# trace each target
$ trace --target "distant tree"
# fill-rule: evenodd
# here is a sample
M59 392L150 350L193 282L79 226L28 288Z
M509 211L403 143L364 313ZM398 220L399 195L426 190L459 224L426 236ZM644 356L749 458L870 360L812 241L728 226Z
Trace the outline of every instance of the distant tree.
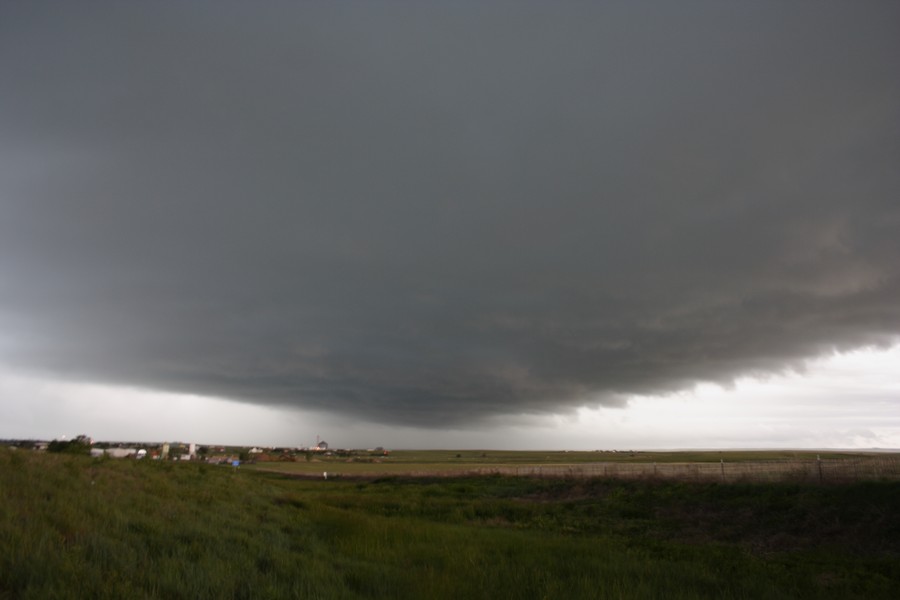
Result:
M58 453L90 455L90 444L76 438L76 440L67 441L61 440L55 440L50 443L47 448L48 452Z

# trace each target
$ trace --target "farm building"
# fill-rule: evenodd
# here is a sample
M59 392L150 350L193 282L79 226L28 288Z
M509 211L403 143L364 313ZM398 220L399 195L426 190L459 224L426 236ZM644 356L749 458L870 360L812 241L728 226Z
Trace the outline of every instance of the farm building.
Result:
M109 448L105 449L97 448L92 448L90 452L92 457L101 457L105 455L114 458L124 458L138 455L139 451L134 448ZM146 450L142 451L146 456Z

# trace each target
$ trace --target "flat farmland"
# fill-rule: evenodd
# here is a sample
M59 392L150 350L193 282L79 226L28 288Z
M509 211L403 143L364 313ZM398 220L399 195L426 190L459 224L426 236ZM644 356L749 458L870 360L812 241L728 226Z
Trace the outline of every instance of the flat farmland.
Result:
M785 451L723 451L643 452L564 451L418 450L401 450L385 455L366 454L298 457L296 461L269 461L245 465L246 468L302 477L343 477L362 478L384 476L439 477L474 475L495 475L541 477L566 477L673 478L677 479L766 481L779 480L841 480L900 479L900 453Z

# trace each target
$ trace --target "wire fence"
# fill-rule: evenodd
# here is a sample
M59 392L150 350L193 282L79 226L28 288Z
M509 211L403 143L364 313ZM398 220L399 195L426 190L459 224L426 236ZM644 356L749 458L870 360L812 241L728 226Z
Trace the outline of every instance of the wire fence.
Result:
M554 479L567 478L591 478L739 482L791 482L828 483L887 480L900 480L900 454L840 458L755 461L717 462L600 462L575 464L462 466L455 468L428 469L424 468L348 471L335 464L333 470L325 472L294 472L272 471L292 478L311 479L315 478L334 479L427 478L452 478L495 475Z
M593 463L568 465L514 466L495 466L466 470L465 475L499 475L546 478L603 478L691 480L695 481L760 482L785 481L812 482L839 482L890 479L900 479L900 457L891 456L875 457L778 461L754 461L707 463L692 462L688 463ZM430 476L459 476L461 472L427 473Z

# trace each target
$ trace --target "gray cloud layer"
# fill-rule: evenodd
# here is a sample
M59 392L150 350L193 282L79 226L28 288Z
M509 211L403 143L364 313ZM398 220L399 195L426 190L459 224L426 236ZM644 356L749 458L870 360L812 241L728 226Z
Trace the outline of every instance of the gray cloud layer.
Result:
M0 361L43 373L352 413L374 421L436 426L507 414L564 410L586 403L615 402L622 394L672 391L701 380L726 382L738 375L779 370L831 349L886 342L900 334L900 9L898 3L626 3L597 6L561 3L361 4L81 3L4 3L0 17Z

